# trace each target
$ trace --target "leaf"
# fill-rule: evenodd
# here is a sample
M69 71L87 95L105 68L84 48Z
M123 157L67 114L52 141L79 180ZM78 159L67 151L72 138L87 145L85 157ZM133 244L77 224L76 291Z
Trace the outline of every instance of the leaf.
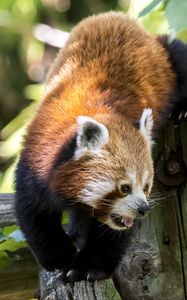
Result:
M178 32L177 33L177 38L181 40L186 43L187 43L187 30L182 30Z
M15 231L19 228L18 225L12 225L10 226L6 226L2 228L1 227L0 233L2 233L5 237L9 237L11 233L13 233Z
M16 131L21 127L25 125L34 113L36 110L36 105L37 104L33 103L32 104L28 106L22 110L21 111L18 115L5 126L1 131L2 140L6 140Z
M8 167L4 173L1 180L0 185L0 193L5 193L9 192L10 193L14 192L14 187L13 189L15 174L15 170L17 163L16 161Z
M3 241L7 240L7 237L1 233L0 234L0 243Z
M44 88L44 86L40 84L30 84L32 85L27 85L25 88L24 93L25 95L28 99L37 100L37 101L41 99L43 94Z
M20 149L20 145L24 134L25 132L25 125L21 126L23 127L20 127L9 136L6 141L3 142L0 146L0 148L1 158L6 159L12 157L16 155Z
M12 238L17 242L21 241L25 241L24 235L23 234L21 230L20 230L18 225L12 225L10 226L6 226L0 229L0 242L9 239L7 238Z
M143 17L139 18L140 22L143 23L144 27L150 32L154 34L165 34L170 32L169 27L169 25L167 19L165 18L164 11L160 8L159 10L153 11L151 12L147 15Z
M0 251L7 251L14 252L19 249L25 247L26 245L25 241L21 241L17 242L13 239L11 238L7 240L0 244Z
M165 10L165 14L171 27L177 31L187 28L187 1L185 0L169 0Z
M7 268L10 263L10 260L8 254L4 251L0 251L0 270Z
M69 217L67 211L64 211L62 217L62 223L63 225L68 224L69 220Z

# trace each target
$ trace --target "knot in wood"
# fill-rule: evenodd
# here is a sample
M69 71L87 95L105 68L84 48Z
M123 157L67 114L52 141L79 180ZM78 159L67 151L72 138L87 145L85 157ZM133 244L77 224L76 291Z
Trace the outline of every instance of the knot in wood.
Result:
M178 161L174 160L169 160L168 162L167 160L166 167L166 172L170 175L174 175L178 173L179 173L180 169L180 163Z
M167 186L176 187L180 185L184 182L186 175L186 169L182 158L180 155L174 154L175 155L171 155L169 159L165 161L165 160L162 159L157 161L156 166L156 175L160 182Z
M137 274L138 272L138 277L141 279L147 275L151 272L151 268L153 259L148 255L146 253L136 254L133 258L131 265L133 265L133 269L136 269Z

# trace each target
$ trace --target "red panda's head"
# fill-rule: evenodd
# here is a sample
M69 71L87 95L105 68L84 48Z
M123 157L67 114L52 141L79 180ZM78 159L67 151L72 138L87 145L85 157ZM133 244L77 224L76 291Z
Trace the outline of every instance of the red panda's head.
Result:
M134 219L143 215L149 210L149 204L147 198L151 190L153 178L153 169L151 155L151 141L152 119L152 113L150 109L145 109L140 120L140 124L138 129L127 122L122 122L119 118L103 115L99 115L94 118L83 116L77 118L77 126L75 139L74 143L75 147L72 158L63 164L58 164L51 174L51 186L54 191L58 193L66 196L74 202L80 202L85 204L91 208L94 216L101 222L106 224L112 228L118 230L125 229L132 226Z

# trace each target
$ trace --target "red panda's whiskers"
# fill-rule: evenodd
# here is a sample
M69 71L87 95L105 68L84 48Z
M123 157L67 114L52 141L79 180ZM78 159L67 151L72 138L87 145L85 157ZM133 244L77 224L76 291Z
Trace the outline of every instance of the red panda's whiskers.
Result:
M112 208L113 205L110 203L108 199L102 199L102 207L103 205L111 208Z
M108 227L96 238L98 239L102 237L103 235L109 231L110 231L110 228ZM100 226L104 225L102 226L107 226L104 224L102 224L98 226L102 227Z
M150 208L152 209L158 206L163 208L167 207L166 206L159 203L150 203Z

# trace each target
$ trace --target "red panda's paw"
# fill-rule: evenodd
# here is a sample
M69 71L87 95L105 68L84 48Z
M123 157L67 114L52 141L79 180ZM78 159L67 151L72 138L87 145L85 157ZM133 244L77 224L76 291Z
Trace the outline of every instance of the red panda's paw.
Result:
M101 270L90 268L85 269L81 268L81 266L78 268L73 268L73 265L72 268L67 271L67 274L66 271L63 275L63 280L70 282L74 282L83 280L87 280L92 281L108 279L110 276L111 278L111 274L108 273L102 270Z
M66 250L65 252L63 247L55 248L48 248L48 251L40 253L40 255L41 256L37 257L39 262L42 267L48 271L53 271L56 269L62 270L68 265L70 265L75 258L76 254L76 248L72 245L66 245Z

